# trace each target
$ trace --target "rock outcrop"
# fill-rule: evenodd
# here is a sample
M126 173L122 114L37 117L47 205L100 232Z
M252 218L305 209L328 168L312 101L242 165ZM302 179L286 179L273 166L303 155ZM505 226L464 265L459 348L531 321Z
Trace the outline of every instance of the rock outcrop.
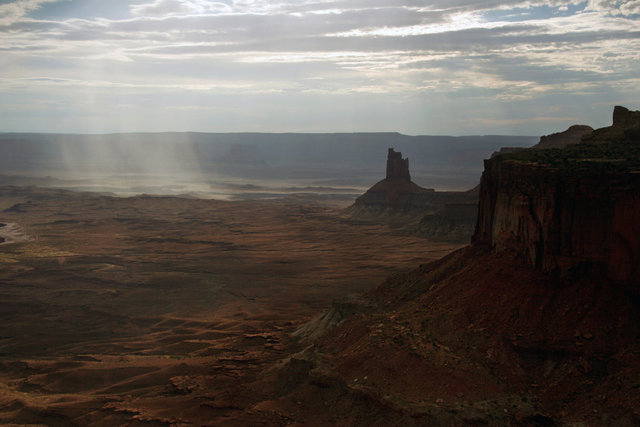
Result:
M478 220L473 240L474 244L485 244L497 251L513 250L534 268L564 276L582 272L599 273L616 282L640 285L640 166L640 140L631 138L640 126L639 112L631 112L621 107L615 107L613 126L596 130L582 138L585 142L563 150L542 150L536 153L531 150L498 156L486 161L481 183Z
M419 186L412 181L410 175L408 158L403 158L401 153L389 148L388 153L385 179L378 182L364 194L357 198L355 203L345 211L355 219L377 222L386 222L403 228L408 232L420 235L438 241L469 242L474 227L477 209L478 188L463 192L441 192Z
M595 144L610 143L614 141L619 143L636 142L640 139L640 111L631 111L624 107L620 106L615 106L613 114L613 122L612 126L601 128L583 137L583 142Z
M539 142L531 148L538 149L563 148L569 145L579 143L584 136L593 132L593 128L591 126L583 125L574 125L562 132L555 133L541 137Z
M411 181L409 170L409 163L408 158L402 158L401 152L396 152L393 148L389 148L387 160L386 177L374 185L364 194L357 198L354 206L359 210L373 215L388 214L414 214L429 208L430 204L430 198L424 196L434 194L435 190L421 187Z
M593 132L593 127L586 125L573 125L564 131L542 136L536 145L529 148L534 149L541 149L563 148L569 145L580 143L583 137ZM504 154L509 154L528 149L524 147L502 147L499 151L492 154L492 157Z
M396 152L393 148L389 148L388 153L386 175L386 179L391 179L410 180L409 166L409 162L408 158L402 158L401 152Z

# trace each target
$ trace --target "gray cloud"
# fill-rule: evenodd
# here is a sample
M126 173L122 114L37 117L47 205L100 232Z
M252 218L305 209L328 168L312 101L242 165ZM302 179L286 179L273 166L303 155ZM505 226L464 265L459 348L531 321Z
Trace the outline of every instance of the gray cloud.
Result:
M58 19L29 17L44 1L16 1L0 7L0 66L4 67L0 84L0 126L12 130L29 130L33 98L43 100L34 116L54 130L71 122L59 120L60 104L92 123L106 129L117 114L103 114L107 106L118 106L140 117L140 121L112 122L113 130L154 130L151 120L175 110L181 112L160 123L203 130L244 130L240 125L247 116L240 106L252 106L247 130L381 130L376 127L397 120L398 127L385 129L416 133L429 133L498 132L521 133L542 127L558 114L548 114L563 99L581 99L580 106L568 101L565 108L594 117L600 107L587 110L586 104L623 103L639 98L640 36L637 17L639 0L627 1L600 0L580 1L438 0L430 2L415 0L301 0L297 1L235 0L151 0L130 5L127 19L107 19L99 16ZM434 108L458 110L460 102L475 118L447 122ZM516 108L533 115L528 123L521 118L487 117L487 107L505 112ZM214 109L220 119L215 126L205 116ZM334 121L314 124L307 114ZM282 105L305 106L291 111ZM385 107L372 108L371 102L383 103ZM285 110L287 118L273 117ZM354 117L351 126L344 117Z

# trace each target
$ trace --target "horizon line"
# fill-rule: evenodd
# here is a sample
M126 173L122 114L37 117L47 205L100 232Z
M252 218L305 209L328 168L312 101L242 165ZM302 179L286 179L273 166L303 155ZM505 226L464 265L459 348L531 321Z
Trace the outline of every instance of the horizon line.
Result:
M129 135L152 135L185 134L220 135L397 135L411 137L451 137L455 138L462 137L539 137L543 135L507 134L492 133L486 134L460 134L456 135L444 134L413 134L403 133L399 131L363 131L341 132L336 131L316 132L304 132L288 131L276 132L254 131L182 131L134 131L112 132L97 133L89 132L53 132L37 131L33 132L25 131L0 131L0 135L45 135L68 136L106 136Z

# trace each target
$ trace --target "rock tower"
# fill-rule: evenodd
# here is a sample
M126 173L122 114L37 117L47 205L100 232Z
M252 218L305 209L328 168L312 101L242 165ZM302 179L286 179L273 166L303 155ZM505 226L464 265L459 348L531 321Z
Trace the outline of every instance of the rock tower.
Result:
M402 152L396 152L393 148L389 148L388 153L386 173L386 179L401 179L410 180L409 167L409 163L408 158L402 158Z

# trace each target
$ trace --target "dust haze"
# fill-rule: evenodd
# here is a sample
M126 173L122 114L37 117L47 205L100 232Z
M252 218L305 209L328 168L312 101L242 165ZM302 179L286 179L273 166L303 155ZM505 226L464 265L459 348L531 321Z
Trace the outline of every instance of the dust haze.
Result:
M205 198L231 199L246 198L269 198L295 194L323 195L346 203L356 197L377 180L384 165L384 154L388 146L400 147L411 159L414 179L423 185L444 190L465 190L477 185L483 159L504 146L527 146L536 143L536 137L484 136L455 137L409 136L398 134L271 134L141 133L136 134L84 135L42 134L0 134L0 178L4 184L31 184L52 187L101 192L125 196L144 194L182 195Z

